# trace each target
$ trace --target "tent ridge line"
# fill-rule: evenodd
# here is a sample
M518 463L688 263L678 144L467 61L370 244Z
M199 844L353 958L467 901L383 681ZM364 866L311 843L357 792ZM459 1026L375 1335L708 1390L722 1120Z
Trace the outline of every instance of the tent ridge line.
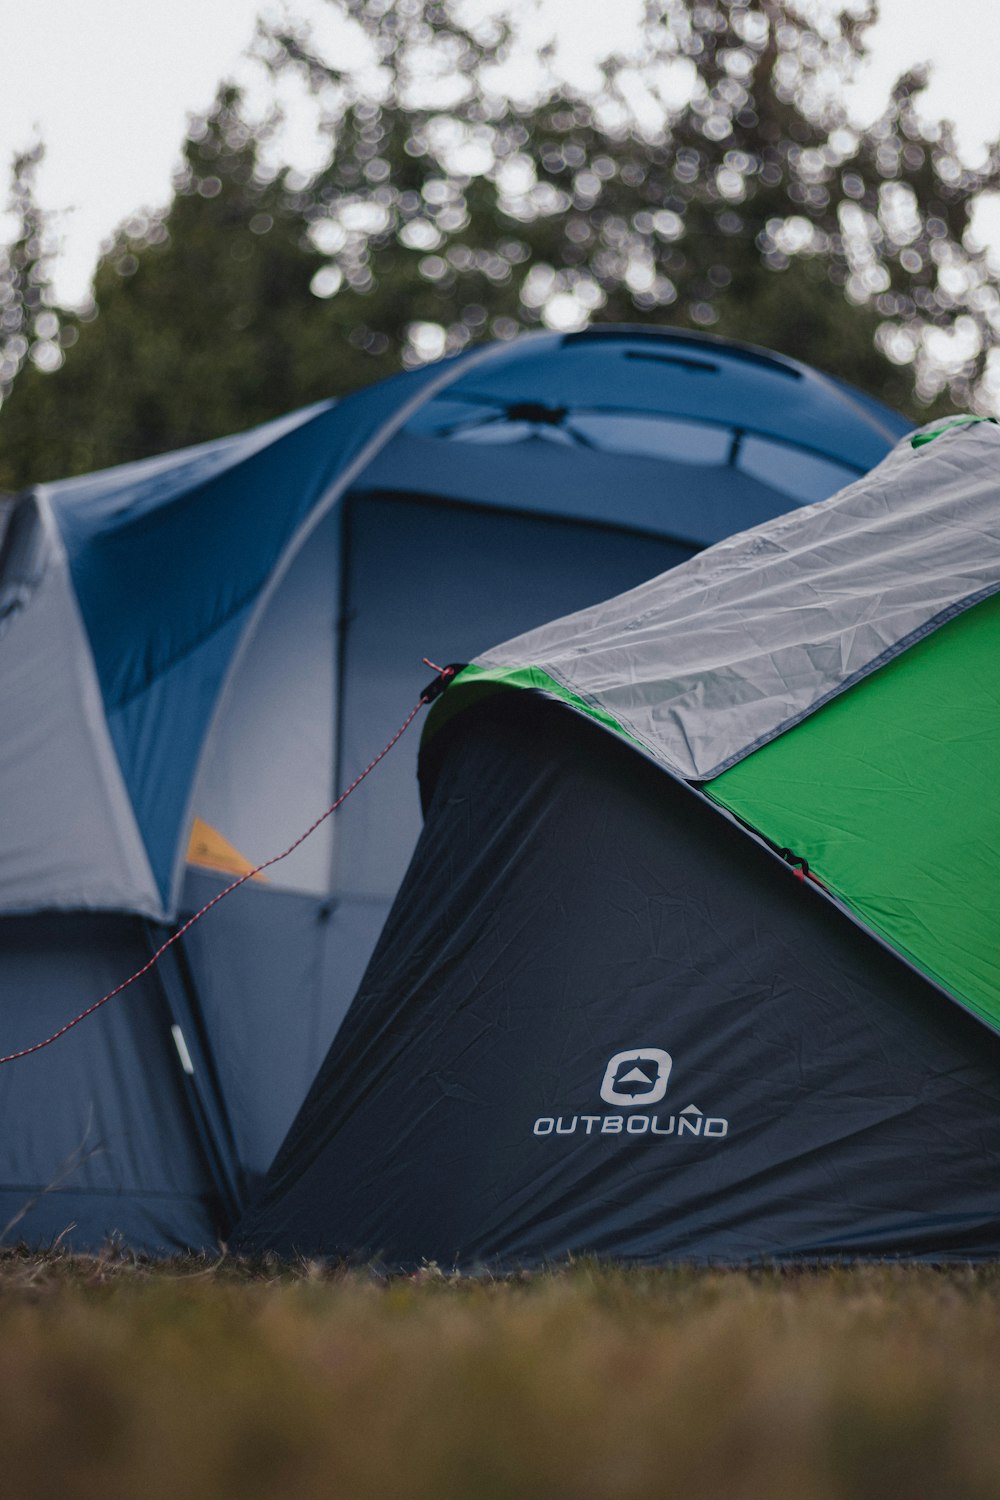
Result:
M705 331L654 327L644 324L621 324L607 330L607 338L648 337L655 342L656 335L662 332L671 334L676 341L700 348L706 352L723 348L727 345L743 354L753 356L753 362L771 368L775 373L792 374L800 379L812 373L844 404L867 425L873 426L880 435L894 444L897 440L886 419L891 413L884 410L882 403L873 401L871 407L858 399L842 382L825 371L811 368L799 359L744 339L731 339ZM604 330L599 323L563 336L564 345L583 342L604 336Z
M336 398L325 398L300 409L262 422L242 432L233 433L137 459L129 460L89 473L58 480L43 481L28 486L13 497L16 501L28 496L45 497L47 503L61 510L63 505L59 493L64 486L110 474L121 468L132 468L163 461L163 474L173 473L184 464L169 465L166 460L189 456L189 462L209 449L215 449L221 459L219 465L192 489L187 490L172 503L183 503L190 494L198 493L217 480L222 473L233 473L258 458L261 452L285 441L322 416L328 414L338 404ZM255 440L249 451L227 463L223 462L227 449L251 438ZM287 429L277 436L264 437L265 430L283 423ZM141 525L141 518L129 521L130 527ZM118 527L109 527L108 532L114 532ZM115 516L124 515L123 511L117 511Z
M868 924L827 885L810 870L809 878L796 880L798 885L826 902L845 917L857 930L863 933L916 977L928 984L950 1003L955 1005L994 1035L1000 1035L1000 1028L961 997L949 989L933 974L916 963L905 950L893 944L876 929ZM699 785L675 778L698 796L720 816L757 844L786 870L795 875L795 869L781 854L777 846L755 828L718 802Z
M877 656L851 673L820 698L770 731L757 737L754 741L695 779L705 782L713 780L802 722L847 691L891 662L953 619L1000 592L1000 577L975 592L949 604L894 643L888 646Z

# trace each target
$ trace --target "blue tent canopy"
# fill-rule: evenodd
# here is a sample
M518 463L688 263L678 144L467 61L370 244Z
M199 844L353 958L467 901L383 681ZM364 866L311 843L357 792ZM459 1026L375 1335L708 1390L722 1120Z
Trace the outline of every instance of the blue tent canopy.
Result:
M790 359L716 339L666 330L607 328L570 336L540 334L482 348L216 442L36 489L15 506L0 552L0 722L27 727L0 740L0 781L10 814L0 875L0 913L130 912L164 928L221 885L219 853L189 860L193 819L238 860L255 863L287 845L386 741L424 685L421 657L467 660L492 642L635 585L711 543L793 507L818 502L879 462L909 424L874 401ZM265 884L254 882L184 940L184 1015L197 1014L212 1081L193 1084L231 1179L263 1171L305 1092L355 988L419 832L413 747L404 743L380 771L378 792L320 833ZM14 1030L32 1032L30 997ZM19 970L4 978L4 992L17 993Z
M566 337L543 335L473 353L279 420L243 435L46 488L64 540L102 691L109 726L165 908L176 905L177 852L191 784L220 685L273 573L347 488L399 490L646 531L702 546L774 514L776 496L791 502L821 498L872 466L906 427L898 417L789 359L690 335L611 330Z

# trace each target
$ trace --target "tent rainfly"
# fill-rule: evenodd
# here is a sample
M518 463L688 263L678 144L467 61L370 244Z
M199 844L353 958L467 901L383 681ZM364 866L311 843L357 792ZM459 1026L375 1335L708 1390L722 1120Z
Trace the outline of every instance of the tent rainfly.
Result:
M907 425L890 411L795 362L747 347L672 332L603 329L576 336L539 335L481 349L221 441L33 490L0 517L0 1052L35 1042L140 966L180 921L238 873L287 847L390 736L428 677L420 658L469 659L496 641L650 577L734 531L830 494L880 461ZM178 943L150 976L55 1047L0 1070L0 1229L36 1244L68 1230L63 1244L93 1249L111 1232L138 1250L208 1245L229 1229L293 1120L361 977L420 830L414 747L405 739L379 772L378 791L352 802L287 861L245 887Z
M626 1262L812 1260L843 1256L968 1260L1000 1254L1000 542L1000 427L971 420L902 442L876 470L834 497L724 541L650 582L480 654L431 709L421 757L427 820L414 859L350 1013L236 1241L248 1249L383 1258L389 1265L530 1266L570 1254L595 1253Z

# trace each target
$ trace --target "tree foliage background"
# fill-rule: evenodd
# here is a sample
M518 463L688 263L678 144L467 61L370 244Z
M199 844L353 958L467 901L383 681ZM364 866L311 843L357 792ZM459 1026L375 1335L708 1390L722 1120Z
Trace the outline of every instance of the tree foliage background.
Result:
M991 354L1000 328L1000 289L969 224L979 195L1000 189L1000 147L974 170L961 161L950 126L920 116L921 74L902 75L877 122L862 130L851 124L841 101L875 12L821 0L651 0L633 48L602 60L600 88L583 93L557 81L538 55L528 98L511 88L509 58L518 41L502 11L479 0L330 0L342 36L362 40L369 62L361 71L338 64L337 49L303 30L259 29L255 56L277 99L294 85L312 100L321 165L308 174L281 165L281 111L260 111L233 83L222 86L210 115L192 121L172 202L160 212L137 212L119 231L98 264L92 308L60 309L51 287L52 236L32 190L39 147L14 162L11 196L20 229L0 258L0 489L92 469L216 436L489 339L540 326L571 332L593 321L671 324L746 339L807 360L922 420L952 406L993 410L1000 374Z

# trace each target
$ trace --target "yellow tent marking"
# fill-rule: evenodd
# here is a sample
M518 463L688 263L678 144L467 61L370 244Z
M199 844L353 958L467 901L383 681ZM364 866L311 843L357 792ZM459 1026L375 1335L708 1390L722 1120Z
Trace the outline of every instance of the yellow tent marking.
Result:
M193 824L187 852L187 859L189 863L236 875L246 875L255 867L220 832L196 816ZM266 876L258 872L251 877L266 884Z

